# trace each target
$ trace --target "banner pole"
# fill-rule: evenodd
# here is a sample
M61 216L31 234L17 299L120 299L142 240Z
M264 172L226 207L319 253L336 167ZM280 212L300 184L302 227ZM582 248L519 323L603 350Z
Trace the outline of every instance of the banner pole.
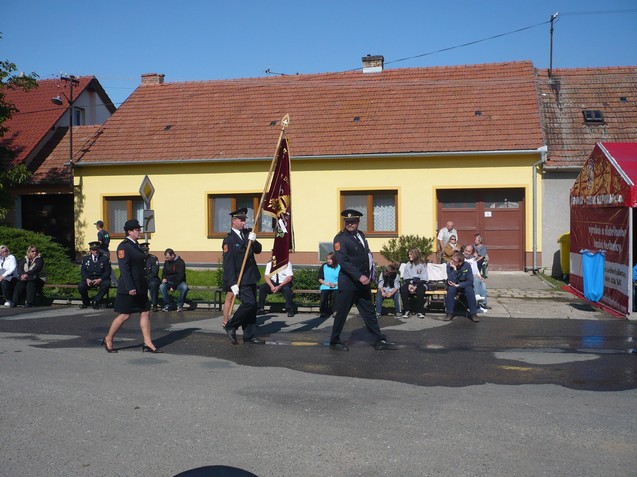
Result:
M271 162L269 171L261 197L257 211L255 211L254 223L255 229L258 223L263 205L264 198L268 190L276 162L279 149L286 129L289 124L289 114L286 114L281 121L281 130L273 158ZM248 256L253 243L250 239L243 258L242 264L237 282L237 285L240 286L243 276ZM236 298L233 292L233 295L230 307L230 313L232 315Z

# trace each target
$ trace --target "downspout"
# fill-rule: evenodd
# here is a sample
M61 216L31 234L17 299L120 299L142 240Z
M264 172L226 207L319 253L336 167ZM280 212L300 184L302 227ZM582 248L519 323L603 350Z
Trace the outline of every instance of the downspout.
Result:
M541 159L532 165L533 189L533 201L532 199L533 209L533 264L532 273L536 274L538 269L537 264L537 234L538 236L537 227L537 167L540 165L545 163L547 159L547 155L548 147L545 145L538 148L537 150L541 155Z

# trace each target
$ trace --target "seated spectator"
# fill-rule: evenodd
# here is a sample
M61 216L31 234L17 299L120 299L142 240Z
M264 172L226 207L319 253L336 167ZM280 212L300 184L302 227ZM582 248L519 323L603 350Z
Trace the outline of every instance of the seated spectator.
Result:
M279 293L283 293L285 297L287 316L294 317L294 305L293 300L294 296L292 291L293 273L292 265L289 261L286 267L277 271L272 274L272 261L269 261L266 265L264 276L265 283L261 285L259 289L258 306L257 315L265 314L264 308L267 295Z
M16 283L13 295L13 299L10 306L14 307L21 304L26 294L26 307L33 307L35 303L36 294L42 290L46 276L44 270L44 262L36 246L32 245L27 248L26 256L17 263L17 273L18 277Z
M382 313L382 304L384 299L393 299L394 303L396 316L400 316L401 312L400 301L400 276L395 265L393 264L388 264L379 278L376 299L376 313L379 318Z
M475 322L479 322L477 315L477 308L473 286L474 280L470 264L466 262L461 252L455 252L451 260L447 265L447 294L445 300L446 315L443 321L450 321L454 318L455 300L456 296L461 290L464 294L467 303L469 312L469 319Z
M186 282L186 268L185 263L171 248L167 248L164 253L165 260L162 273L162 282L159 287L164 303L163 311L170 311L171 308L169 292L174 291L179 291L179 296L177 304L177 312L182 312L186 298L189 289Z
M470 264L474 279L474 290L476 297L476 301L479 308L478 312L484 312L490 308L487 304L487 292L485 279L481 275L477 263L476 256L476 252L472 244L468 244L463 248L462 252L466 262Z
M5 245L0 245L0 285L5 302L4 303L4 307L10 307L12 303L12 295L17 276L17 263L15 257L10 252L9 248Z
M89 288L98 288L97 293L92 303L93 309L99 309L103 298L107 292L111 284L110 275L111 277L111 268L109 256L101 252L99 241L89 242L90 253L82 258L81 267L81 281L78 286L78 290L82 299L82 303L79 307L83 309L88 307L90 303L88 293Z
M335 297L338 290L338 276L340 272L340 265L338 264L336 256L334 252L329 252L326 257L326 263L323 264L319 270L318 275L318 280L320 284L320 318L326 318L331 316Z
M421 254L420 250L414 248L408 251L409 261L401 266L401 271L403 280L403 284L400 289L400 292L403 304L404 313L403 317L409 317L410 313L414 314L417 313L419 318L425 318L425 293L427 289L426 282L428 278L427 273L426 263ZM415 310L410 300L411 295L416 297L416 306Z
M457 239L455 235L451 235L448 242L445 246L442 252L442 263L449 263L454 252L459 250L457 243Z
M474 248L476 256L476 262L480 273L483 278L487 279L488 261L488 257L487 248L484 244L481 234L476 234L474 240Z
M146 278L151 301L152 309L155 312L159 311L158 300L158 294L161 281L159 277L159 262L158 257L149 252L149 242L140 243L140 247L146 255Z

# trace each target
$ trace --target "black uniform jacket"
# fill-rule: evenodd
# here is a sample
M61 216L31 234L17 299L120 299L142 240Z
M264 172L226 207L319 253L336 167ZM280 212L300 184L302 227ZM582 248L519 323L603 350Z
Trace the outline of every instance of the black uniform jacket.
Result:
M360 276L365 276L370 277L369 256L369 247L363 232L358 231L365 244L364 246L358 238L353 234L345 230L343 230L336 235L333 243L336 256L341 269L338 282L339 290L350 290L364 285L360 284Z
M223 277L225 284L229 287L237 283L243 260L248 244L248 233L245 231L242 232L243 239L238 236L236 232L231 230L226 236L223 241L223 265L224 273ZM253 285L257 283L261 277L254 255L262 252L262 246L258 241L254 241L247 259L241 284L244 285Z
M160 267L158 257L152 254L148 254L145 262L146 268L146 275L147 281L154 279L159 280L159 269Z
M147 294L148 288L146 279L145 266L146 256L137 243L127 238L121 242L117 248L117 255L120 272L120 276L117 285L117 294L127 294L133 289L137 290L137 294Z
M99 279L106 280L110 280L111 271L110 258L102 253L98 253L95 263L93 260L93 254L88 254L82 258L81 273L82 281Z

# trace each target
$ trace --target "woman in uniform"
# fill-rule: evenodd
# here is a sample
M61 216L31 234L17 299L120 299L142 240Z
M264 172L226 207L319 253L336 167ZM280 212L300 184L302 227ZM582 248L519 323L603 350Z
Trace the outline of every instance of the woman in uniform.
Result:
M112 323L108 334L101 342L108 353L118 352L113 347L113 338L119 329L130 317L132 313L140 313L140 327L142 331L144 342L142 346L142 352L159 353L163 352L155 347L151 340L150 327L150 303L148 299L148 287L145 272L146 255L137 242L141 233L141 227L138 220L127 220L124 226L126 237L117 248L117 254L120 276L117 285L117 294L114 309L119 314Z

